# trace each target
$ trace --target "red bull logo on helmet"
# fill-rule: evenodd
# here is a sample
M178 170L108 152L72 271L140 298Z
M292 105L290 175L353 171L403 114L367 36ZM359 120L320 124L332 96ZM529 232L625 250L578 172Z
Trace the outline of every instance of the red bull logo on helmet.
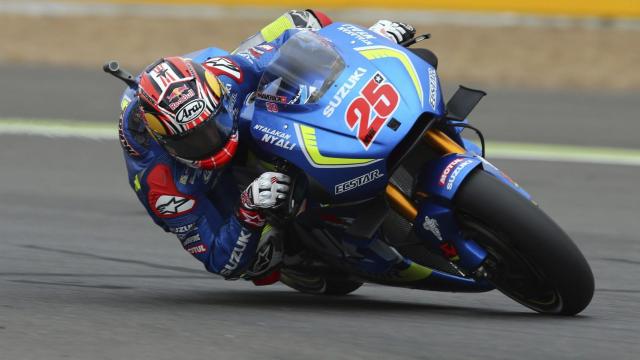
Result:
M169 93L166 96L167 101L169 102L169 106L172 111L174 111L188 100L195 96L195 92L191 89L185 84L181 85L181 86L174 89Z

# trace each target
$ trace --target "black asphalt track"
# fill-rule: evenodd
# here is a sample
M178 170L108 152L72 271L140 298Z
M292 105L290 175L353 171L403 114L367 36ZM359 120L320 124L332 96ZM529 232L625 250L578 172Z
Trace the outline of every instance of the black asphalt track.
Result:
M206 273L181 247L178 241L153 225L127 184L121 154L117 142L0 135L0 359L398 359L636 359L640 350L640 283L637 278L640 267L640 167L504 160L494 162L520 182L576 242L590 262L596 278L596 294L590 306L579 317L565 318L539 316L497 292L474 295L426 292L367 285L349 297L317 297L299 294L280 285L258 288L244 281L228 282ZM637 147L636 95L524 92L502 90L487 98L476 117L492 140ZM116 117L118 84L115 80L82 71L0 67L4 86L0 98L1 117L34 117L105 121ZM625 132L600 122L605 115L629 127ZM554 129L531 122L553 125L556 112L567 123ZM31 87L33 74L49 79L38 88ZM504 124L513 124L513 132L500 128ZM64 92L52 83L63 83Z

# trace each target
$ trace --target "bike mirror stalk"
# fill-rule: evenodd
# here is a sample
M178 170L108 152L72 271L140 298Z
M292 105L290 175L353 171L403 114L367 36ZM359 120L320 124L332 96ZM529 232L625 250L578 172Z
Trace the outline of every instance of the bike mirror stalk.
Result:
M103 65L103 71L114 76L115 77L125 82L128 86L133 87L137 86L138 84L131 73L121 68L118 62L114 60L109 61Z

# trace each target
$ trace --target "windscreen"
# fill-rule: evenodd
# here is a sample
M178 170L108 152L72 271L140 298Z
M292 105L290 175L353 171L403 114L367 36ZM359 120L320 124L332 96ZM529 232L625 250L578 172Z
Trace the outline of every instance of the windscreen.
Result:
M345 68L345 63L329 41L312 31L301 31L290 38L279 50L273 61L267 66L259 84L256 96L261 99L284 104L311 104L317 102L331 86L335 80Z

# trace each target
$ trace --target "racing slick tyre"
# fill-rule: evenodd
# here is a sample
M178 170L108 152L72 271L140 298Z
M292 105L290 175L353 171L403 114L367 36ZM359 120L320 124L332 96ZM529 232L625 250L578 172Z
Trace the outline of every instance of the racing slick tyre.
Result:
M356 290L361 287L363 283L345 279L333 278L329 278L322 276L303 273L287 269L282 269L281 274L280 281L284 284L296 290L304 293L320 295L346 295Z
M467 178L454 198L454 203L460 224L466 236L481 245L489 254L483 265L476 275L485 277L506 295L521 304L541 313L561 315L575 315L582 311L592 300L594 289L594 279L590 268L583 255L565 232L537 206L495 177L481 170L477 170Z

